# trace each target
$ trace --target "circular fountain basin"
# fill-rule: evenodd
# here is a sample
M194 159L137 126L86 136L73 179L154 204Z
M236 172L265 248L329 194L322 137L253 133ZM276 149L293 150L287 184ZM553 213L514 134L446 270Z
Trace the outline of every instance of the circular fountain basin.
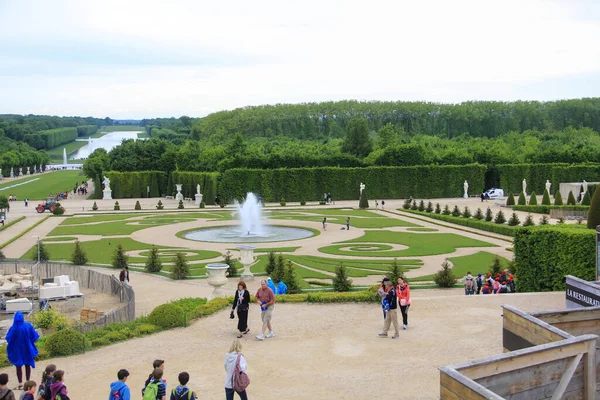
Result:
M253 232L242 232L238 226L224 226L220 227L211 227L187 232L183 234L183 238L191 240L207 242L238 243L255 243L274 242L303 239L313 236L314 232L307 229L293 227L275 226L264 226L263 231L259 233Z

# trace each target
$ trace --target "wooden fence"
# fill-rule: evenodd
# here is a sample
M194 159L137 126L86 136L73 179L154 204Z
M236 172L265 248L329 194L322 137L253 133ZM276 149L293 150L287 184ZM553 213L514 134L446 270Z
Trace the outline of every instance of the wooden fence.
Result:
M94 322L81 324L80 331L85 332L101 327L114 322L125 322L135 320L135 295L133 289L128 284L122 284L116 277L84 267L66 264L44 263L36 267L34 263L20 260L0 263L0 270L4 275L8 274L19 273L19 270L25 268L30 269L34 279L43 279L61 275L68 275L70 279L78 282L80 286L113 296L124 304L106 313Z

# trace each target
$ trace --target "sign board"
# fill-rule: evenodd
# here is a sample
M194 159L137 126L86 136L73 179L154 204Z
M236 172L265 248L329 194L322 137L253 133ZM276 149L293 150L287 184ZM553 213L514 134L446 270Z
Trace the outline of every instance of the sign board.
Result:
M571 276L566 276L566 307L570 308L595 307L600 306L600 286L595 282L588 282L579 278Z

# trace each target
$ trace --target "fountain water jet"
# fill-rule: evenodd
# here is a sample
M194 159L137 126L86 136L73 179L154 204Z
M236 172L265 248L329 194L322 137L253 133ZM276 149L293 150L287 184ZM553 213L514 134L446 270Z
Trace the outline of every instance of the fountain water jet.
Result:
M243 236L244 232L248 236L254 235L255 236L264 236L265 232L261 220L261 206L255 194L251 193L247 193L246 200L240 206L239 202L235 201L241 226L241 232Z

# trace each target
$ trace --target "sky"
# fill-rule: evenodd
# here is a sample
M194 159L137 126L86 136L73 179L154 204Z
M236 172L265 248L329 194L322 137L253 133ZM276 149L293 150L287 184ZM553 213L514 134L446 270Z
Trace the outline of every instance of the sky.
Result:
M70 115L136 119L188 115L196 118L217 111L251 105L329 101L348 99L367 100L426 101L452 103L471 100L548 100L600 96L600 1L594 0L391 0L213 1L198 0L142 1L0 0L0 113Z

